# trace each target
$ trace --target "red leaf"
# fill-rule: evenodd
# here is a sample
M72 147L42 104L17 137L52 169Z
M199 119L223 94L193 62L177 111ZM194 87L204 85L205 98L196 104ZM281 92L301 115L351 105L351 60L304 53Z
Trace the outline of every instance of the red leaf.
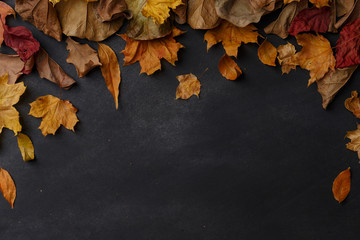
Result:
M338 38L336 49L336 68L341 68L350 66L360 64L360 18L358 18L348 24L341 30L339 40Z
M305 9L299 12L299 14L294 18L288 31L290 35L294 35L294 36L301 32L306 32L311 30L317 32L323 32L321 33L327 32L330 23L330 19L331 9L328 7L319 8L315 7Z

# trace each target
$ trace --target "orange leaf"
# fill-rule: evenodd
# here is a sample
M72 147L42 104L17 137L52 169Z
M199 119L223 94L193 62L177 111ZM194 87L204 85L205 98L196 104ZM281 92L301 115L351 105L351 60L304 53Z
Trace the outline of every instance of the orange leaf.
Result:
M229 80L236 80L242 73L241 69L239 67L236 63L231 57L226 54L225 53L221 59L220 59L218 67L219 67L219 70L222 75Z
M11 15L13 15L15 18L15 13L13 9L8 5L2 1L0 1L0 13L1 17L0 30L0 47L3 41L3 34L4 30L3 25L5 25L6 21L6 16Z
M309 0L309 2L313 3L317 8L321 8L327 6L329 6L329 2L332 0Z
M10 203L12 209L16 196L16 187L14 182L12 178L8 172L4 169L0 168L0 189L3 194L4 198Z
M341 172L335 179L333 183L332 191L333 191L334 198L340 203L344 201L348 195L350 191L351 181L351 177L350 166L349 168Z
M360 118L360 99L359 99L357 91L352 91L351 95L352 95L351 97L345 100L345 107L350 111L358 118Z
M180 99L178 98L184 99L188 99L193 95L197 95L195 96L199 97L200 89L201 85L199 80L198 80L196 76L191 73L190 74L182 75L177 76L177 78L180 83L177 89L176 95L176 99Z
M258 49L258 56L262 63L266 65L272 66L276 66L276 63L275 63L277 55L277 50L269 41L265 40L260 46Z

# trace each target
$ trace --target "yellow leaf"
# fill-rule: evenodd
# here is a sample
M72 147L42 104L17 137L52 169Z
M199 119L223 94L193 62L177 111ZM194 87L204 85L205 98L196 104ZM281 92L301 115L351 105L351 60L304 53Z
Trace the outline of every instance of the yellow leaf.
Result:
M50 95L46 95L38 98L30 104L31 108L29 114L33 116L38 118L42 118L41 124L39 128L44 136L51 134L55 135L55 133L60 126L61 125L70 130L74 131L74 127L79 120L76 115L77 109L68 101L64 101L56 97Z
M352 95L351 97L345 100L345 107L350 111L358 118L360 118L360 99L359 99L357 91L352 91L351 95Z
M19 121L19 114L17 110L13 106L19 101L20 97L24 92L26 88L22 82L14 84L8 85L8 76L7 74L0 77L0 134L4 127L9 129L13 131L17 136L17 133L21 131L22 128Z
M14 204L14 203L16 196L16 189L15 184L12 178L8 172L4 169L0 168L0 189L5 199L10 203L12 209Z
M265 40L260 46L258 49L258 56L262 63L266 65L272 66L276 66L276 63L275 63L277 55L277 50L269 41Z
M326 7L324 6L329 6L329 2L332 0L309 0L309 2L313 3L317 8Z
M170 9L174 9L178 6L182 4L182 0L147 0L146 4L142 10L142 14L146 17L152 17L154 21L159 22L157 23L163 24L168 17L170 16L169 11L170 13Z
M244 27L238 27L224 20L219 26L206 32L204 38L207 42L207 48L208 50L214 45L221 42L227 54L227 55L237 57L238 47L243 43L257 43L258 32L256 32L257 28L251 24Z
M233 59L229 56L225 54L220 60L219 63L218 67L220 72L226 79L231 80L236 80L242 73L241 69L239 67Z
M120 69L117 57L114 51L108 46L104 44L98 43L99 47L99 49L98 47L100 63L102 64L101 69L102 74L104 78L108 89L113 96L114 97L116 109L118 109L118 105L119 87L121 80Z
M200 89L201 85L199 80L198 80L196 76L191 73L189 74L177 76L177 78L180 83L177 89L176 95L176 99L180 99L178 98L184 99L188 99L193 95L197 95L195 96L199 97Z
M334 180L332 189L334 198L340 203L344 201L348 195L350 191L351 181L351 177L350 166L349 168L341 172Z
M29 161L34 159L34 148L32 142L28 136L24 134L20 133L17 135L18 146L21 152L22 157L24 161Z
M296 62L294 62L294 56L296 52L295 46L290 43L285 44L287 45L281 45L277 48L278 56L277 58L280 65L281 65L282 72L284 75L284 73L288 74L291 70L292 69L296 69Z

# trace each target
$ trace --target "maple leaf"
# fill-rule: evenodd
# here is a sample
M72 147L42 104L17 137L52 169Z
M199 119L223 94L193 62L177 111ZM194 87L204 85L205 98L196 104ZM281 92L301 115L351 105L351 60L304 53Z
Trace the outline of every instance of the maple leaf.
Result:
M79 120L76 115L77 110L69 101L65 101L51 95L48 95L37 98L34 102L30 103L31 108L29 114L33 116L38 118L42 118L41 124L39 128L44 136L48 134L52 134L54 135L58 128L62 125L66 128L70 130L74 131L74 127Z
M231 57L226 54L225 53L221 59L220 59L218 67L220 72L226 79L231 80L236 80L242 73L241 69L239 67L236 63Z
M99 55L100 61L102 65L101 67L101 71L106 83L108 89L113 96L114 97L116 109L118 109L118 105L119 87L121 80L120 69L117 57L114 51L108 46L104 44L98 43L99 47Z
M174 9L178 6L182 4L182 0L147 0L146 4L142 10L142 14L146 17L152 17L154 21L159 22L157 23L163 24L168 17L170 16L169 11L170 13L170 9Z
M187 15L187 23L194 29L211 29L219 25L220 21L220 19L217 14L215 7L215 3L214 0L188 0Z
M237 57L238 49L242 43L257 43L258 32L256 32L257 28L251 24L245 27L238 27L224 20L219 26L214 29L209 30L205 33L204 38L207 42L207 48L208 50L214 45L221 42L227 54L227 55Z
M266 65L272 66L276 66L276 63L275 63L277 55L277 50L269 41L265 40L260 46L258 49L258 56L262 63Z
M295 46L290 43L285 44L287 45L280 45L277 49L278 55L277 59L281 66L282 71L283 75L284 73L288 74L292 69L296 69L296 62L294 62L294 56L296 52Z
M1 46L4 36L3 38L4 29L3 25L7 24L6 23L6 17L9 15L13 15L15 18L15 13L13 9L8 5L2 1L0 1L0 14L1 18L0 29L0 46Z
M16 136L18 132L20 132L22 128L19 121L19 114L17 110L13 106L19 101L20 97L25 91L26 88L22 82L20 83L8 85L8 75L0 76L0 134L4 127L9 129L13 131Z
M12 178L8 172L4 169L0 168L0 190L2 193L5 199L10 203L11 207L12 209L13 207L16 196L16 187L14 182Z
M343 27L340 33L340 36L337 42L336 49L336 67L339 68L345 67L353 65L360 64L360 17L352 22Z
M18 145L19 148L23 159L25 161L29 161L34 159L34 148L32 142L28 136L22 133L19 133L17 137Z
M147 75L151 75L156 71L161 69L161 64L160 60L164 58L173 65L175 65L175 63L178 59L177 53L179 49L184 47L183 45L175 41L174 38L175 37L183 33L183 32L176 28L174 28L172 33L165 37L159 39L149 40L144 40L140 41L131 39L125 34L120 35L126 42L126 48L120 53L124 53L124 65L129 65L139 61L141 68L141 73L146 73Z
M327 6L329 6L329 2L332 0L309 0L309 2L310 2L316 6L317 8L321 8Z
M360 97L359 99L357 91L352 91L351 96L351 97L345 100L345 105L346 109L347 109L351 112L358 118L360 118Z
M176 94L176 99L180 99L178 98L184 99L188 99L193 95L197 95L195 96L199 97L201 84L200 83L196 76L191 73L189 74L181 75L177 76L177 78L180 83L177 89Z
M351 177L350 166L349 168L341 172L334 180L332 189L334 198L340 203L344 201L348 195L350 191L351 181Z

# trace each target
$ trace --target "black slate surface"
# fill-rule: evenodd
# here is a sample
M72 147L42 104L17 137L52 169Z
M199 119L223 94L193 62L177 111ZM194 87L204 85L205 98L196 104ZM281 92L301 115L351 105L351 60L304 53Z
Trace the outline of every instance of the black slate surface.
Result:
M23 163L13 132L5 129L0 137L0 166L8 170L16 181L17 197L13 211L4 199L0 198L0 240L45 239L61 239L186 240L291 239L358 239L360 234L360 183L360 174L357 154L346 149L345 131L356 129L356 120L343 106L344 100L360 86L358 70L326 111L321 108L321 97L314 86L307 88L308 72L298 69L283 77L279 68L266 67L257 59L257 45L251 44L239 48L238 63L245 74L235 82L225 80L218 71L217 64L224 52L221 46L214 47L207 53L203 39L204 31L195 31L186 26L178 26L188 32L177 38L187 48L180 50L176 68L162 60L162 71L151 76L139 75L139 64L121 67L122 77L119 110L115 110L113 101L98 68L82 79L77 78L74 66L66 63L67 53L64 42L59 43L39 32L32 24L24 23L18 15L16 20L9 18L9 26L23 25L29 28L47 51L78 83L70 91L62 91L62 98L69 100L79 109L78 116L80 120L75 133L62 128L53 136L43 137L39 129L40 120L28 115L30 102L43 95L50 94L58 96L59 90L57 86L39 77L36 71L22 79L28 89L17 105L24 131L33 141L36 153L36 162ZM192 72L199 76L206 68L210 69L201 77L201 98L192 97L189 101L174 100L178 82L175 76ZM348 199L340 206L333 198L331 190L333 178L348 166L352 168L352 188ZM124 56L120 52L126 44L120 37L114 36L104 42L115 50L122 65ZM277 46L287 42L270 35L269 40ZM267 15L258 27L263 27L277 15ZM327 35L334 43L337 35ZM1 52L10 53L9 49L3 46ZM15 1L4 1L13 6Z

